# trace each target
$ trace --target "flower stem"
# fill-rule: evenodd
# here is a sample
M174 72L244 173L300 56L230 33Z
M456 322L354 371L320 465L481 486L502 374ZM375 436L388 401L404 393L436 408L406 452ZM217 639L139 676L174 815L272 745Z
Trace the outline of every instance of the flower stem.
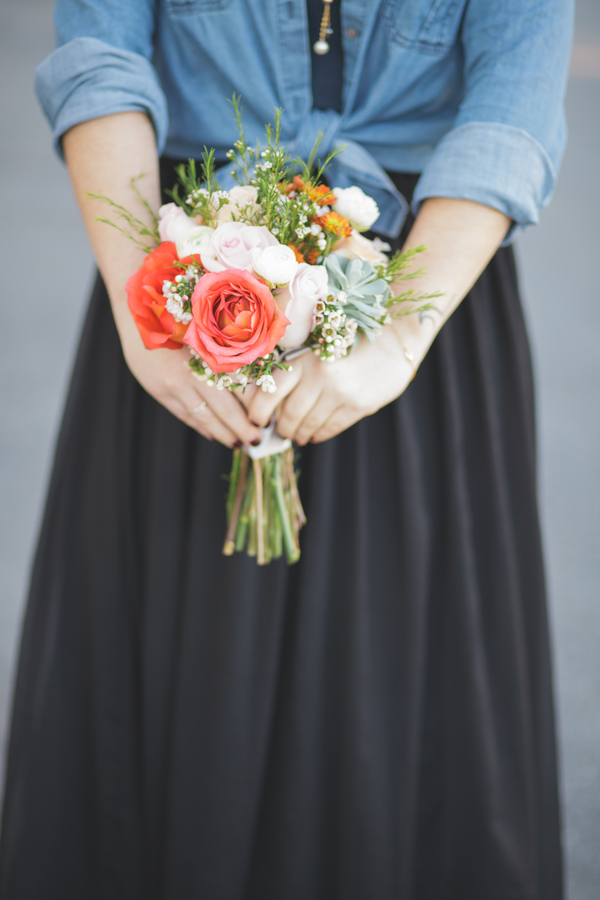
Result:
M222 553L225 555L232 555L235 549L235 538L237 523L242 502L245 492L249 462L249 457L241 451L235 451L241 453L241 458L236 459L234 454L232 473L232 480L236 477L235 494L233 486L230 482L230 496L234 496L224 544Z
M253 459L253 466L255 481L257 528L257 561L258 565L265 565L263 509L263 486L261 460Z
M292 497L297 513L300 527L304 526L307 521L300 498L297 485L296 475L294 469L294 454L293 447L284 452L284 461L287 467L287 473Z
M254 481L251 469L249 470L246 489L243 503L237 526L235 538L235 551L240 552L245 549L249 530L250 518L254 488Z
M275 466L272 480L280 516L283 532L283 540L285 547L287 560L289 564L297 562L300 556L300 551L296 541L290 520L289 511L286 504L283 488L282 473L282 463L281 454L278 454L274 459Z
M232 464L229 479L229 485L226 506L227 521L229 522L231 518L239 481L242 450L238 449L233 451Z

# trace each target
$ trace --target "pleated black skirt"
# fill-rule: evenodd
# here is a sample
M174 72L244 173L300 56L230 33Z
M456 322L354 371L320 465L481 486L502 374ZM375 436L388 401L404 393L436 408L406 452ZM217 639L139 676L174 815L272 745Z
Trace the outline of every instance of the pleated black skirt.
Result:
M530 359L511 249L501 249L439 336L404 396L331 441L302 449L300 488L308 516L300 563L289 568L281 560L261 569L244 555L221 556L229 451L189 430L144 392L125 366L104 286L96 282L70 389L34 571L20 657L8 765L0 869L0 900L560 900L562 892L552 697L543 571L536 505L535 439ZM407 194L416 179L397 176Z

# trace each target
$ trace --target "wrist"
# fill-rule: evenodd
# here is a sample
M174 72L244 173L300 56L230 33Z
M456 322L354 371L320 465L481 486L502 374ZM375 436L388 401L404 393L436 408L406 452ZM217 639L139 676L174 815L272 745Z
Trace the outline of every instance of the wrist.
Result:
M388 327L392 329L404 357L413 370L413 377L426 354L439 328L435 318L439 318L439 314L435 317L435 310L420 314L414 313L393 318L391 323Z

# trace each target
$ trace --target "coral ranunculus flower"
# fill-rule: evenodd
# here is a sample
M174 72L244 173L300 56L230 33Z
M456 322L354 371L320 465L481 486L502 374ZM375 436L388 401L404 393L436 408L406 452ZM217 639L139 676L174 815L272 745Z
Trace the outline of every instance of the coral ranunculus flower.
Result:
M146 257L140 269L129 278L126 287L128 303L146 349L180 349L187 329L189 325L177 322L166 309L166 299L161 292L164 280L173 281L183 270L177 255L176 246L174 242L163 242ZM192 258L187 258L185 262L192 262Z
M284 334L289 321L278 308L268 287L246 270L229 269L222 272L208 273L198 280L192 295L192 321L189 325L184 342L193 348L215 373L228 373L253 362L258 358L270 354Z

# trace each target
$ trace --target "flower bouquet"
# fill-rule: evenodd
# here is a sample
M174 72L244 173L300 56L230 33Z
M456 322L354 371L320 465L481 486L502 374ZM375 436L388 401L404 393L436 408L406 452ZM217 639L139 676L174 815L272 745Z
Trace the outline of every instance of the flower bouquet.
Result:
M231 102L240 136L228 154L237 186L226 192L217 182L214 152L205 150L199 172L193 160L177 169L179 184L171 193L173 201L161 207L156 215L144 201L134 180L131 185L152 216L152 229L106 197L95 197L109 203L129 228L118 228L148 252L142 266L127 282L128 303L146 349L189 347L191 374L216 390L244 391L250 384L269 392L276 392L275 370L291 368L291 361L301 353L312 352L328 364L345 357L363 337L373 342L391 317L431 308L430 298L408 290L392 296L390 286L420 273L407 271L420 248L388 257L389 245L362 236L378 219L378 205L358 187L330 188L323 180L332 158L344 149L339 147L317 164L318 141L308 160L291 159L280 139L281 111L276 110L274 126L266 125L266 146L251 147L246 141L238 98ZM225 555L244 550L262 565L285 554L289 564L300 558L299 531L306 521L299 495L292 443L276 434L276 415L258 445L234 450L226 505L228 526L223 549Z

